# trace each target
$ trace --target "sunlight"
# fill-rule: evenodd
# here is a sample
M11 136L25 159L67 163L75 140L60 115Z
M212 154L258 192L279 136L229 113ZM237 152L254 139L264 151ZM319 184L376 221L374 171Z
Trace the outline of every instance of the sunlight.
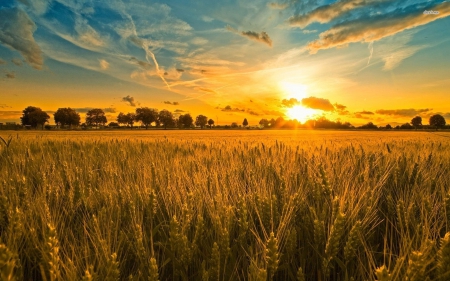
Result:
M307 88L305 85L293 83L292 82L282 81L281 84L282 88L287 95L286 97L289 98L294 98L300 101L302 99L307 97L307 91L306 93Z
M314 118L314 115L317 114L317 111L313 109L303 107L298 105L291 108L287 109L286 113L289 118L292 119L296 119L300 122L303 123L310 119Z

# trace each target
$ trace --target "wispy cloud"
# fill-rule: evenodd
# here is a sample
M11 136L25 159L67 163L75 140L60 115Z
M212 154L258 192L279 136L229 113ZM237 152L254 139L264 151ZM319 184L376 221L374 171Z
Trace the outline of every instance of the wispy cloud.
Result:
M288 3L287 3L272 2L267 4L268 7L273 9L280 10L286 9L289 5Z
M110 65L106 60L102 59L100 60L99 61L100 67L102 70L106 70L108 69Z
M387 15L380 15L369 18L362 18L355 20L342 23L335 26L319 35L320 39L311 42L307 45L311 53L315 53L319 50L345 46L350 43L359 42L370 42L379 40L385 37L393 35L405 30L410 29L427 24L436 20L450 15L450 2L445 2L428 8L440 12L436 15L428 15L423 13L424 9L420 8L409 7L402 12L394 11Z
M228 112L245 112L245 109L233 108L229 105L225 106L225 107L221 109L221 111Z
M6 72L5 77L9 79L13 79L16 78L15 72Z
M0 60L0 65L7 64L7 62L1 59Z
M93 107L84 107L80 108L73 108L76 112L81 113L86 113L91 110L95 108ZM110 107L106 108L100 108L106 113L117 113L116 108Z
M21 59L17 58L14 58L10 61L17 66L21 66L23 65L23 61Z
M0 42L12 49L21 53L27 63L29 63L34 69L42 69L43 65L43 58L41 50L34 38L33 35L36 29L36 25L30 18L26 12L18 8L11 9L4 9L0 10Z

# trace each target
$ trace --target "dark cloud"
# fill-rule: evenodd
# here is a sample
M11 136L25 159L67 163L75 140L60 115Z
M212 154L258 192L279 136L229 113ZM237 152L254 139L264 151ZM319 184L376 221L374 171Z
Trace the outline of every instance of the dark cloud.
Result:
M317 109L325 111L334 111L335 109L328 99L319 98L315 97L310 97L306 98L303 98L301 102L303 106L308 108Z
M186 112L186 111L179 109L177 109L173 112L177 113L181 113Z
M81 108L73 108L76 112L81 113L86 113L91 110L95 108L93 107L85 107ZM111 107L109 108L102 108L102 110L106 113L116 113L116 109Z
M279 111L273 110L265 110L262 112L266 115L281 117L284 117L285 115L284 113Z
M29 17L26 12L18 8L11 9L4 9L0 10L0 42L12 49L21 53L27 63L36 69L42 69L43 61L42 51L34 39L33 34L36 29L36 25Z
M366 115L373 115L376 113L369 111L361 111L359 112L355 112L355 114Z
M179 105L179 102L176 102L164 101L164 104L175 105Z
M348 107L346 106L341 104L335 103L334 105L335 109L339 115L348 115L349 113L349 112L346 108Z
M328 5L321 6L317 8L306 14L293 16L287 21L293 26L298 26L303 28L314 22L326 23L346 13L351 10L374 3L379 3L379 0L341 0Z
M289 100L285 99L282 100L282 106L292 108L294 106L301 104L301 102L294 98L290 98Z
M363 114L359 113L355 112L357 113L354 113L353 117L356 118L363 119L367 119L365 120L371 119L371 118Z
M15 73L16 72L7 72L5 75L5 77L9 79L13 79L16 78Z
M272 41L269 35L264 31L263 31L260 33L253 31L242 31L240 32L232 27L228 25L226 28L228 30L235 33L248 38L255 41L266 44L271 47L272 45Z
M152 65L149 63L145 61L138 60L137 58L133 57L131 57L130 60L131 61L135 63L144 69L150 69Z
M247 109L247 113L249 113L251 115L256 116L260 116L264 114L262 114L250 109Z
M393 116L402 117L413 117L417 115L428 113L433 109L426 108L424 109L414 109L410 108L412 109L403 109L383 110L385 109L376 110L376 112L377 114Z
M244 109L234 108L233 108L229 105L225 106L225 107L221 109L221 111L228 112L245 112L245 110Z
M446 17L450 15L450 2L445 2L434 6L422 7L409 7L405 9L400 13L396 10L386 15L380 15L369 18L366 17L355 20L342 23L335 26L319 35L319 39L309 43L307 47L311 53L315 53L321 49L327 49L337 47L342 47L355 42L371 42L379 40L385 37L393 35L402 31L424 25L434 21L438 19ZM423 14L424 10L440 11L438 15L427 15Z
M0 104L0 108L4 108L2 109L7 108L12 108L12 107L5 104Z
M130 95L126 95L128 96L122 98L122 101L125 102L129 103L130 106L135 107L136 107L136 103L134 97L131 97Z
M10 61L13 63L17 66L21 66L23 65L23 61L21 59L17 58L14 58Z
M0 65L7 64L7 62L1 59L0 60Z
M184 72L186 70L177 68L176 71L180 72Z

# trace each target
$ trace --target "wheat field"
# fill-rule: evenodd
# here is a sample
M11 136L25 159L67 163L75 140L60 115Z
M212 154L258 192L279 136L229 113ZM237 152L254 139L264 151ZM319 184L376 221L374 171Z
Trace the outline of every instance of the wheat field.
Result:
M0 280L11 280L296 280L342 281L359 280L450 280L450 134L418 132L248 131L167 131L44 132L0 132L0 174Z

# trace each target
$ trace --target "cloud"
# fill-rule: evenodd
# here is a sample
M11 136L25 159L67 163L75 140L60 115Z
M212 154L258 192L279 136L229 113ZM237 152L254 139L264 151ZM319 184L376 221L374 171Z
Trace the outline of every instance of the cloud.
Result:
M22 114L22 111L1 111L0 109L0 120L5 121L18 122L21 120L19 119Z
M23 61L19 58L14 58L10 61L17 66L21 66L23 65Z
M139 60L137 58L133 57L131 57L130 60L131 61L135 63L144 69L150 69L152 65L148 62Z
M245 112L245 110L244 109L234 108L233 108L229 105L225 106L225 107L221 109L221 111L228 112Z
M290 5L287 3L282 3L274 2L270 2L272 3L268 3L267 6L272 9L281 10L285 9Z
M353 9L367 5L375 2L379 2L381 1L367 0L341 0L328 5L321 6L314 10L306 14L293 16L287 20L293 26L298 26L303 28L314 22L327 23L332 20L344 14Z
M423 46L414 46L412 47L406 47L400 50L396 51L392 53L388 56L384 57L383 60L385 63L383 69L384 70L391 70L398 66L403 60L413 55L418 51L423 48L425 47Z
M108 69L110 64L106 61L107 60L102 59L100 60L99 61L100 67L103 71L104 70Z
M301 31L303 32L301 33L305 34L309 34L319 32L316 30L305 30L307 29Z
M203 16L201 17L203 21L207 22L211 22L215 19L214 18L207 16Z
M346 106L341 104L335 103L334 106L335 109L339 115L348 115L349 113L349 112L346 108L348 107Z
M0 60L0 65L7 64L7 62L1 59Z
M302 104L301 103L301 102L294 98L290 98L289 100L285 99L282 100L282 106L291 108L292 107L296 105Z
M401 13L394 11L387 15L381 15L370 18L362 18L337 25L319 35L320 39L310 42L307 47L311 53L315 53L321 49L327 49L337 47L342 47L355 42L369 42L376 41L395 34L405 30L410 29L427 24L436 20L450 15L450 2L445 2L429 8L440 13L436 15L431 15L423 14L423 8L413 10L410 8Z
M242 31L240 32L237 30L228 25L227 27L226 25L226 29L232 32L248 38L255 41L266 44L271 47L272 47L272 41L269 35L264 31L263 31L260 33L252 31Z
M48 5L50 1L48 0L20 0L18 1L30 7L34 14L41 15L43 14L47 11Z
M105 45L104 41L98 33L89 25L87 20L82 18L79 15L75 21L75 30L78 34L78 39L82 42L89 45L93 46L98 47Z
M12 108L12 107L5 104L0 104L0 108Z
M123 103L124 102L128 102L130 106L135 107L136 107L136 105L134 97L131 97L130 95L126 95L128 96L122 98Z
M247 109L247 113L249 113L251 115L256 116L260 116L264 114L262 114L257 112L250 109Z
M11 49L20 52L26 62L36 69L42 69L43 65L43 60L42 51L34 39L33 34L36 29L36 25L29 17L26 12L18 8L11 9L4 9L0 10L0 42L7 46Z
M184 72L186 70L177 68L176 71L179 72Z
M5 75L5 77L9 79L13 79L16 78L15 73L16 72L7 72Z
M335 109L328 99L319 98L315 97L310 97L306 98L303 98L301 102L303 106L308 108L317 109L325 111L334 111Z
M376 113L369 111L361 111L359 112L355 112L355 114L366 115L373 115Z
M175 105L179 105L179 102L164 101L164 104Z
M422 109L415 109L412 108L408 109L403 109L383 110L385 109L376 110L376 112L377 114L393 116L400 117L411 117L422 114L430 112L433 109L428 108Z
M177 113L181 113L186 112L186 111L179 109L177 109L173 112Z
M191 40L190 41L192 44L197 45L204 45L208 43L209 41L207 39L200 37L196 37Z
M85 107L81 108L73 108L76 112L81 113L86 113L91 110L95 108L93 107ZM102 110L106 113L116 113L116 108L108 107L110 108L102 108Z

